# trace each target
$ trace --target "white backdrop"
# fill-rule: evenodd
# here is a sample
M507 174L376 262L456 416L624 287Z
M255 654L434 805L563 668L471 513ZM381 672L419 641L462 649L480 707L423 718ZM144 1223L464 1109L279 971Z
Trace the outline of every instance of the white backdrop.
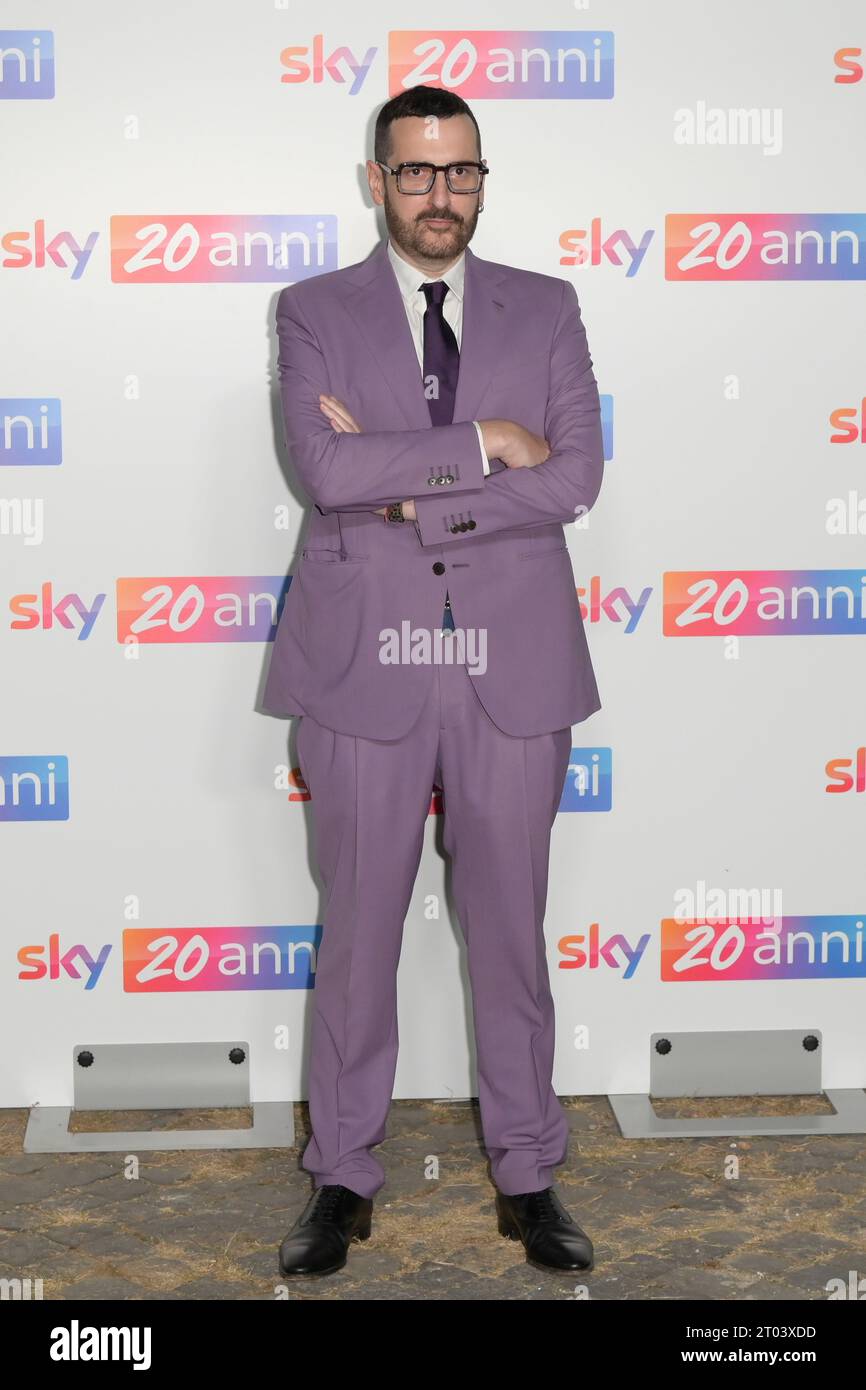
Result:
M647 1090L651 1030L801 1027L825 1031L824 1084L864 1086L864 853L864 632L859 586L866 567L861 401L866 395L863 301L864 14L860 3L640 3L441 4L434 32L421 4L129 4L43 0L34 32L32 5L4 3L1 14L3 147L0 540L3 597L0 839L3 855L1 1106L71 1104L74 1043L245 1038L252 1044L254 1099L304 1098L310 981L303 974L321 905L308 847L308 805L287 774L296 761L290 723L257 712L273 627L211 619L213 594L277 594L300 546L305 504L285 457L276 381L275 298L291 278L363 259L381 235L363 175L376 108L399 87L401 55L432 37L428 60L474 107L492 173L473 249L479 256L574 280L583 311L611 444L601 496L585 528L567 527L576 585L589 606L585 623L604 708L573 731L574 763L610 760L611 806L603 810L569 783L553 836L546 936L559 1025L555 1083L560 1094ZM398 1097L475 1094L468 980L432 816L401 955ZM782 919L756 952L755 926L709 924L693 939L672 919L702 883L720 891L762 889ZM753 609L765 586L811 585L819 607L831 582L852 587L852 613L790 623ZM325 252L300 271L242 251L246 233L302 230ZM535 56L523 81L520 50L541 46L600 52L600 68L567 59L564 84ZM513 81L488 68L491 47L518 55ZM267 977L267 942L282 947L280 977ZM841 535L827 528L832 499L842 499ZM241 237L238 258L208 253ZM257 987L249 952L265 950Z

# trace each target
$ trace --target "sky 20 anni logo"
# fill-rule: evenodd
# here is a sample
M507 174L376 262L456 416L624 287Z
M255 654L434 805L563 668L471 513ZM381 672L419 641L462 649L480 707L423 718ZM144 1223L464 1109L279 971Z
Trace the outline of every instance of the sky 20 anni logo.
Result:
M124 644L181 642L264 641L274 638L282 602L292 579L279 576L125 578L117 581L117 639ZM10 598L10 609L15 616L9 626L14 630L49 630L57 626L76 632L79 641L88 639L108 594L101 592L88 601L72 591L57 598L53 584L48 580L37 593L20 593Z
M458 92L465 99L551 98L606 99L613 98L614 40L611 31L460 31L394 31L389 34L388 79L390 96L420 84L440 86ZM332 82L348 86L348 96L359 94L379 49L371 47L360 57L345 45L326 48L323 34L317 34L308 45L284 47L279 56L283 71L279 81L287 84Z

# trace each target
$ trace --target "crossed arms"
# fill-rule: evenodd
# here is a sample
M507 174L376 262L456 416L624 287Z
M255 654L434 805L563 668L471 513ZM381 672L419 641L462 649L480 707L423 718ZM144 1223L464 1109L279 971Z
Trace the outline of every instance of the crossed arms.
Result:
M470 505L477 526L465 536L568 520L592 507L602 486L603 458L599 397L576 293L570 282L562 281L562 294L551 350L551 380L543 441L513 422L501 420L479 422L489 457L500 457L508 467L485 477L475 424L471 420L438 427L434 454L430 429L358 432L333 429L320 408L320 396L328 393L329 381L324 355L289 286L280 293L277 308L280 388L286 440L303 487L321 511L375 511L396 500L414 499L417 531L422 545L443 544L445 520L462 501ZM433 460L445 457L455 482L431 495L428 485ZM548 446L535 453L528 440Z

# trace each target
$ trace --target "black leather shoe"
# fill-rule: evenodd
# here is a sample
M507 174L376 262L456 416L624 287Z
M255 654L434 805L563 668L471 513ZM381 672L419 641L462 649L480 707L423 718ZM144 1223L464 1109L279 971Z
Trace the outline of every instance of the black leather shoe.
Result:
M513 1240L522 1239L528 1263L545 1268L588 1271L593 1268L593 1248L591 1240L566 1211L552 1186L539 1191L514 1195L495 1193L499 1233Z
M366 1241L371 1232L372 1199L365 1198L343 1185L325 1184L318 1187L280 1246L279 1265L281 1274L327 1274L337 1271L346 1264L348 1246L352 1240Z

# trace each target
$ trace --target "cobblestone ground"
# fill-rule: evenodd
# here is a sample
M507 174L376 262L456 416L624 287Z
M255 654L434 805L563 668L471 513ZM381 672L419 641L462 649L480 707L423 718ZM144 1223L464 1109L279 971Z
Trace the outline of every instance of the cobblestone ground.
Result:
M556 1171L556 1191L595 1244L596 1269L583 1277L536 1270L525 1262L523 1246L499 1237L476 1103L393 1101L387 1141L377 1149L388 1179L375 1201L371 1239L350 1247L348 1265L334 1276L281 1279L277 1267L278 1244L311 1194L311 1180L298 1164L309 1131L306 1105L295 1105L296 1149L141 1153L138 1178L124 1177L125 1154L22 1154L26 1111L0 1110L0 1278L42 1278L44 1299L269 1299L438 1300L543 1300L588 1297L598 1300L824 1300L829 1280L866 1276L866 1140L863 1136L650 1140L623 1140L605 1097L564 1099L572 1133L568 1161ZM250 1121L244 1112L76 1115L74 1128L235 1127ZM658 1114L752 1114L754 1100L656 1103ZM762 1113L830 1112L826 1099L812 1097L761 1101ZM739 1158L739 1177L725 1176L731 1155ZM438 1161L438 1179L427 1178L431 1156Z

